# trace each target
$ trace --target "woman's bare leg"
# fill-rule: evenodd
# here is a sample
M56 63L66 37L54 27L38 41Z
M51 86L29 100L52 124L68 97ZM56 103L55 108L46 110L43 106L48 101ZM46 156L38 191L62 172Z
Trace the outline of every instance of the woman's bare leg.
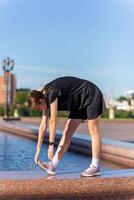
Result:
M101 138L99 128L99 118L95 118L97 119L89 120L88 121L88 126L89 132L91 136L92 144L92 162L90 166L91 167L88 167L84 172L83 171L81 175L84 176L93 176L100 175L99 163L100 159L101 147Z
M66 124L65 129L64 129L62 137L59 144L56 152L51 162L49 163L42 163L44 164L40 167L42 168L47 171L47 172L51 174L55 174L55 169L56 169L58 164L60 160L63 156L67 150L70 144L72 136L74 133L76 129L81 122L83 120L79 119L69 119Z
M88 121L88 127L89 133L91 137L92 143L92 158L100 159L98 158L100 158L101 148L101 137L99 127L99 118L95 118L97 119L89 120Z
M55 154L55 157L56 155L59 161L63 156L69 147L71 140L72 136L79 125L82 121L81 119L68 119L68 120L64 129L62 137L58 146L57 150Z

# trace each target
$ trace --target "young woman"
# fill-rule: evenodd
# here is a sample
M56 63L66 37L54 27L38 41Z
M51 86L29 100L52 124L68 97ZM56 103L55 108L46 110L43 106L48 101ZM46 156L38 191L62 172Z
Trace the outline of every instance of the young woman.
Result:
M88 168L80 174L83 176L89 176L100 175L99 163L100 159L101 147L101 138L99 130L99 119L101 115L106 109L105 104L102 93L97 86L89 81L82 79L74 77L61 77L52 81L45 85L42 91L33 90L28 94L27 99L29 107L43 111L42 120L39 129L38 140L36 152L34 160L36 164L41 164L38 160L43 140L47 126L47 121L50 114L49 129L49 140L48 157L51 161L47 163L42 164L43 168L50 174L55 174L55 171L59 162L68 148L70 144L72 136L79 125L83 120L87 120L89 133L91 135L92 143L92 161ZM63 135L60 141L56 152L54 156L53 155L55 137L57 120L57 110L68 110L70 111L68 119L63 132Z

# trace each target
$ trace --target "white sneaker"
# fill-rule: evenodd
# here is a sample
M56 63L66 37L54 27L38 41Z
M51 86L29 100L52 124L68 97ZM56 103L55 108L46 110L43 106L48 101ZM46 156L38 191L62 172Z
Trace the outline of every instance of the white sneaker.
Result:
M56 170L53 166L52 162L43 162L39 160L38 159L38 164L40 168L44 170L48 173L52 175L54 175Z
M90 165L89 168L88 168L80 174L83 176L88 177L97 176L101 175L100 170L100 168L98 167L93 166L95 165Z

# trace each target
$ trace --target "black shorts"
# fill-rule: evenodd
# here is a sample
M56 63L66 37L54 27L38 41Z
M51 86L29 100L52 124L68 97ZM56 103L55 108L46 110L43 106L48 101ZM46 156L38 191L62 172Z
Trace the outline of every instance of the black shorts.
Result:
M90 104L80 110L71 110L68 118L71 119L80 119L87 120L85 119L91 120L89 119L94 119L102 115L102 114L106 109L105 103L102 93L99 89L99 88L96 87L95 89L95 93L93 98Z

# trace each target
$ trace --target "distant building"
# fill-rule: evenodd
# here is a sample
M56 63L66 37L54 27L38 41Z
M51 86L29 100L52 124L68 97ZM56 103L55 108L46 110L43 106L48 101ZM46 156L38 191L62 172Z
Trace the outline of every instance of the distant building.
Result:
M107 107L108 109L113 108L118 109L116 110L130 111L134 111L134 90L128 90L123 94L125 94L126 100L121 101L113 99L109 99L107 102Z
M125 93L125 95L126 97L132 99L130 98L134 98L134 90L130 89L131 90L127 90Z
M7 75L8 77L8 82L9 80L8 85L9 85L8 88L8 102L9 104L13 104L15 103L16 91L16 76L10 72L6 72L5 74L4 72L4 75L0 77L0 104L5 104L6 100L7 88L6 84L7 82Z
M118 104L116 108L118 110L130 111L132 109L133 111L133 108L129 105L128 101L125 100L121 102L118 102Z

